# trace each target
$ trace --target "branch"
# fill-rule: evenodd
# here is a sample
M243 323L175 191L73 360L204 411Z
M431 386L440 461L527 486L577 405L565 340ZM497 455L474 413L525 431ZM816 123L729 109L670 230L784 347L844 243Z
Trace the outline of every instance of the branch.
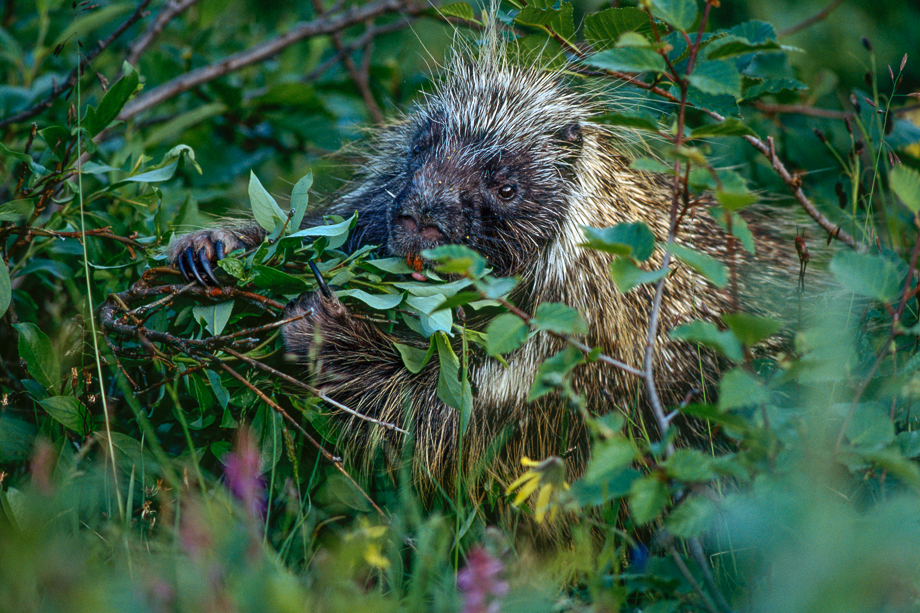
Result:
M225 352L253 366L269 373L274 377L301 388L307 391L326 402L358 418L369 422L389 430L408 435L407 431L393 424L381 421L350 408L330 398L320 390L263 363L229 348L222 348ZM278 325L301 318L302 316L278 323Z
M742 137L767 157L774 169L788 186L799 203L806 211L831 237L836 238L853 248L857 248L857 241L851 235L829 220L817 209L803 192L801 187L802 183L800 178L791 175L776 155L772 137L767 138L767 144L752 135Z
M844 1L842 0L832 0L826 7L814 15L806 19L801 22L783 30L777 33L777 37L780 38L791 35L808 27L824 19Z
M269 398L259 389L241 375L231 368L218 358L212 355L205 354L209 359L239 381L254 393L274 410L288 421L302 435L329 461L333 464L336 468L363 496L381 517L389 523L388 517L366 492L343 467L341 458L334 456L327 450L281 407Z
M133 66L136 66L141 56L153 41L158 37L169 22L176 16L198 2L200 0L171 0L159 13L154 23L139 37L135 41L131 43L126 61Z
M34 117L50 107L54 100L66 91L73 87L85 68L103 51L107 48L129 28L135 23L145 16L146 8L152 0L142 0L142 2L130 17L123 23L106 39L97 43L96 47L89 52L61 85L55 85L47 97L43 100L29 108L11 117L0 120L0 128L25 121Z
M227 74L272 57L293 44L310 37L334 33L356 24L364 22L383 14L397 12L403 15L416 15L428 9L429 5L412 0L378 0L362 6L356 6L337 16L321 17L313 21L296 25L286 32L270 40L244 51L232 55L212 64L186 73L134 99L125 106L118 118L124 121L152 108L181 93Z

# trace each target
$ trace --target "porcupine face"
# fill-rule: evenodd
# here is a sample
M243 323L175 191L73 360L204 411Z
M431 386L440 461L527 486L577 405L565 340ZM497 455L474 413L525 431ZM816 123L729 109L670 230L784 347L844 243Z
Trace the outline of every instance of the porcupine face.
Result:
M423 250L445 244L465 244L485 256L498 275L515 274L553 239L568 208L567 196L571 162L581 143L581 124L587 109L581 98L540 72L483 62L454 65L447 82L400 129L402 157L393 170L398 179L389 183L387 210L387 249L392 255L415 256Z

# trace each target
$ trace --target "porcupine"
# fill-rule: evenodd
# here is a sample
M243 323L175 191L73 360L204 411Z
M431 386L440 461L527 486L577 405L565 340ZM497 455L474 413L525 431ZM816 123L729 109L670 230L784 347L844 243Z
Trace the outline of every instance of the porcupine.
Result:
M602 106L597 97L578 92L555 72L519 65L494 41L477 52L462 51L448 64L446 78L411 114L376 133L367 162L354 186L304 224L316 224L322 214L359 215L345 250L376 244L385 255L415 258L425 249L447 244L465 244L485 256L494 275L521 277L511 300L529 313L544 302L563 302L580 311L589 327L583 341L630 365L642 365L654 288L646 284L621 294L608 277L611 255L578 246L585 241L582 226L603 227L638 221L646 222L660 242L668 237L673 177L631 169L625 141L609 128L591 121ZM413 476L422 490L453 489L458 470L468 475L496 440L506 440L486 472L504 485L521 473L521 457L564 456L568 481L582 475L589 456L589 435L584 418L560 394L526 402L539 365L565 347L564 340L540 332L507 358L507 367L486 355L476 355L468 371L475 394L472 415L458 456L459 413L439 400L437 358L416 375L405 368L393 341L407 343L352 315L342 303L317 291L290 303L283 317L305 316L283 327L285 347L306 366L303 373L335 400L360 413L410 429L414 437ZM715 288L682 263L672 260L662 299L653 368L663 404L675 406L694 388L717 377L721 365L715 353L668 337L674 326L696 319L714 320L730 307L729 291ZM655 433L656 424L649 416L643 383L635 376L601 363L577 366L571 383L592 413L620 410ZM170 248L170 256L188 279L215 284L212 263L231 250L258 244L266 233L254 225L205 230L181 237ZM345 454L369 459L382 449L391 458L401 458L402 436L330 407L340 426ZM675 241L727 262L727 236L707 214L696 213L683 218ZM755 231L759 250L776 253L777 241ZM661 266L661 248L650 260L650 266Z

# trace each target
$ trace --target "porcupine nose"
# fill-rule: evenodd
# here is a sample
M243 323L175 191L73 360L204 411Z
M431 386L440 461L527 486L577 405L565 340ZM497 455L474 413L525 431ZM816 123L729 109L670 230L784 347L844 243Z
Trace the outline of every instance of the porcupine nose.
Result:
M408 236L418 237L420 241L426 244L435 244L440 242L444 237L443 233L435 226L419 222L414 217L407 215L402 215L397 219L397 223Z

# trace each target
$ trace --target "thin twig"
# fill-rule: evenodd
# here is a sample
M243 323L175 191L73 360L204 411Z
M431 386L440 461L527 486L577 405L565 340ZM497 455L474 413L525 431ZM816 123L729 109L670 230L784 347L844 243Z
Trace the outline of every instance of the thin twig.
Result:
M857 241L839 226L834 224L818 211L802 190L802 180L791 175L776 155L772 137L767 137L767 144L752 135L742 137L767 157L774 169L792 191L794 196L799 203L814 220L833 237L853 248L857 248Z
M88 230L84 232L78 231L61 232L32 227L9 227L3 229L0 233L6 235L12 234L29 237L38 236L61 238L76 238L91 237L104 238L116 241L126 245L131 248L137 249L143 251L147 246L132 239L114 234L111 230L111 227L106 227Z
M355 487L382 518L389 523L389 518L367 493L343 467L341 458L334 456L327 450L281 407L245 378L218 358L212 355L205 354L211 360L253 392L276 412L284 418L320 452L327 460L331 462L342 475Z
M354 85L358 89L374 123L380 125L383 121L383 115L372 94L369 83L369 62L371 54L371 39L364 49L364 56L360 69L349 53L342 54L341 59ZM342 52L344 45L341 32L332 32L331 37L333 44L338 52ZM320 14L324 12L322 0L313 0L314 9ZM373 22L369 20L364 31L373 30Z
M118 118L124 121L152 108L177 95L227 74L272 57L286 48L307 38L341 31L353 25L370 20L382 14L395 13L406 15L416 15L428 9L431 5L411 0L377 0L370 3L353 7L339 15L318 18L313 21L299 24L270 40L206 66L186 73L137 97L125 106Z
M680 572L684 578L701 600L704 608L710 613L719 613L711 599L705 592L702 587L693 575L680 555L677 551L674 543L669 543L667 548Z
M920 253L920 232L918 234L911 252L910 263L897 309L893 310L891 327L887 338L870 369L858 387L841 427L835 446L835 453L839 451L846 433L859 401L890 350L892 341L897 333L898 327L909 297L913 295L911 284L914 279L918 257ZM920 230L920 217L915 216L914 221Z
M844 1L842 0L832 0L826 7L814 15L796 24L777 33L777 37L780 38L793 34L823 20Z
M643 377L643 371L628 365L603 353L597 356L597 360L615 367L628 373L638 377ZM569 335L549 330L545 330L548 334L565 341L573 346L586 355L594 352L592 348ZM496 299L499 303L513 314L519 317L529 325L532 325L533 319L528 313L504 299Z
M706 558L701 544L698 538L687 539L691 554L702 572L704 582L715 599L715 603L723 613L732 613L732 609L725 599L716 583L709 564Z
M393 424L381 421L350 408L334 400L318 389L306 383L277 370L257 360L253 359L230 348L222 348L223 351L257 368L269 373L274 377L301 388L307 391L326 402L358 418L369 422L389 430L408 435L407 431ZM303 316L291 319L299 319Z
M169 22L176 16L180 14L200 0L170 0L166 6L161 10L153 24L140 36L131 43L126 61L133 66L136 66L141 56L153 41L158 37Z
M315 81L333 66L340 62L346 55L358 49L366 47L376 36L390 32L403 29L413 22L417 16L408 16L395 22L369 28L358 38L343 46L338 52L302 78L302 82L311 83Z
M55 85L46 98L27 109L13 116L0 120L0 128L25 121L34 117L50 107L54 100L74 86L84 69L103 51L107 48L128 29L135 23L143 17L151 0L142 0L142 2L130 17L117 28L108 38L99 42L90 52L86 54L76 68L72 71L61 85Z

